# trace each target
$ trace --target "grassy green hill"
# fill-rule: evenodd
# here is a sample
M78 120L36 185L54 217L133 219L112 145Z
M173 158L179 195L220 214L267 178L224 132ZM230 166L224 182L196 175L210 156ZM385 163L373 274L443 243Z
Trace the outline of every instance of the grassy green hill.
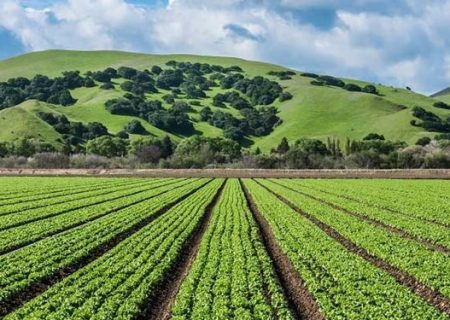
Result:
M431 97L443 102L450 104L450 87L448 88L446 88L436 93L431 95Z
M418 105L443 117L449 117L450 111L432 107L437 100L405 89L376 85L380 95L346 91L340 88L328 86L314 86L310 84L312 79L297 74L289 81L266 75L270 71L288 70L275 65L232 58L185 55L155 55L109 51L82 52L78 51L61 51L57 50L32 53L5 60L0 62L0 81L21 76L30 78L38 73L52 77L59 76L64 71L78 70L82 72L100 70L110 67L128 66L141 70L157 65L164 67L166 62L170 60L215 64L226 66L239 65L248 77L261 75L277 81L288 91L294 95L293 99L282 103L277 100L274 104L279 110L279 116L283 121L270 135L262 137L249 137L254 147L258 146L266 151L277 144L284 137L293 140L302 137L313 137L323 139L334 136L343 140L347 137L360 139L367 134L373 132L384 134L387 139L401 139L413 144L419 137L435 135L409 123L413 118L410 109ZM9 140L22 136L36 136L55 142L59 135L52 127L36 116L36 111L49 111L64 114L72 121L89 122L97 121L103 123L111 133L117 133L134 117L114 115L105 110L104 103L109 99L122 96L124 92L117 85L115 90L102 90L97 87L75 89L71 93L78 100L75 105L66 107L53 105L36 101L28 101L14 107L0 111L0 141ZM204 122L197 121L198 113L194 112L189 115L193 120L196 133L208 136L220 136L223 131ZM221 89L216 88L207 92L208 98L201 100L201 107L194 107L195 111L200 111L203 106L210 106L214 110L211 97ZM141 120L150 135L161 137L167 133ZM152 98L160 99L166 93L162 89L160 93L152 94ZM239 117L239 112L230 107L224 110ZM363 85L368 83L354 80L344 80L348 83ZM170 135L176 140L183 136ZM438 100L445 100L438 96Z

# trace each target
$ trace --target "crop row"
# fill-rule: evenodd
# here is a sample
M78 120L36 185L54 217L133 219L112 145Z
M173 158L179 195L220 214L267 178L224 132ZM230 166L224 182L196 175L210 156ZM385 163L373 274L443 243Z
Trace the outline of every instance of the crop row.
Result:
M33 192L25 192L24 187L20 190L15 191L17 197L6 197L0 199L0 207L17 203L36 202L40 200L50 199L54 197L57 197L82 191L100 185L106 185L104 186L137 182L130 179L114 179L104 180L102 179L97 182L93 181L82 183L74 183L70 180L66 180L65 186L61 186L50 188L43 187L39 184L33 185ZM5 186L9 186L10 181L2 179L1 184Z
M401 236L363 221L355 217L348 215L341 211L330 207L269 181L262 181L262 183L278 194L282 195L286 199L301 209L307 212L322 222L333 228L343 236L373 255L381 259L414 277L426 285L436 289L442 293L445 297L450 297L450 260L447 255L441 252L434 251L415 241L403 238Z
M413 216L409 217L403 214L396 213L361 202L357 201L353 201L333 194L328 192L326 193L299 185L295 181L289 180L271 180L271 181L288 187L298 191L305 195L309 195L332 205L336 205L357 215L375 220L401 230L418 237L420 239L426 239L433 243L440 244L450 249L450 232L447 228L419 219Z
M325 185L341 185L346 188L360 188L364 190L385 190L387 191L406 195L416 191L434 198L435 197L444 195L448 196L450 192L450 186L446 180L427 180L383 179L355 179L351 180L347 179L341 180L336 180L309 180L304 182L309 182Z
M195 230L205 212L205 208L212 200L222 183L220 180L215 180L176 205L164 214L122 242L110 251L82 269L51 287L48 291L31 301L5 319L23 319L24 317L36 319L133 319L145 309L145 302L152 296L158 294L158 287L162 282L181 254L186 241Z
M341 196L356 200L376 207L397 211L416 218L429 220L443 224L450 225L450 198L449 194L433 197L426 193L422 193L418 187L419 181L415 183L409 192L401 192L390 190L386 190L383 186L384 180L375 182L366 183L366 186L352 182L339 183L338 181L314 181L300 182L303 186L331 192Z
M293 210L270 192L253 180L244 180L257 206L271 227L275 238L283 251L289 258L313 295L326 318L335 319L445 319L446 317L413 293L407 287L402 285L387 273L373 265L358 255L349 251L306 217ZM308 212L316 214L320 220L326 215L331 220L341 220L340 216L328 207L323 212L321 203L308 201ZM283 196L304 207L308 200L303 197L275 184L268 182L262 182L276 192L281 192ZM363 232L362 237L366 236L364 229L371 227L364 223L364 227L353 231L359 237L359 232ZM347 225L351 222L344 220Z
M19 226L36 221L49 219L64 214L76 213L81 209L97 205L103 203L107 203L113 200L126 197L131 194L140 190L144 187L153 185L155 182L149 181L133 186L125 186L113 187L106 190L102 189L90 192L86 197L51 206L50 208L45 207L27 210L26 212L20 212L9 215L0 220L0 230L4 230Z
M12 204L0 208L0 216L7 216L9 221L10 217L19 216L32 216L34 211L38 210L45 211L47 207L56 208L70 208L70 204L78 202L81 198L87 202L98 196L104 195L114 191L126 190L135 186L139 186L143 184L147 184L149 182L141 181L143 182L125 183L121 183L108 185L96 185L86 190L83 190L74 194L64 195L59 197L41 200L34 202L28 202Z
M59 233L99 218L109 214L113 214L117 211L140 202L148 200L160 194L187 184L192 182L184 180L175 180L171 181L157 182L145 184L141 187L131 189L123 196L79 209L74 212L71 211L51 218L26 224L0 232L0 254L36 241L45 237Z
M172 320L190 319L287 319L292 318L281 290L275 278L269 258L261 240L256 224L246 203L245 198L238 181L234 179L227 182L221 197L214 210L210 224L202 240L198 254L192 267L179 292L172 310Z
M105 216L101 218L53 237L47 238L28 246L0 257L0 305L7 306L10 300L21 291L26 289L32 284L50 277L62 269L75 264L91 255L102 246L137 226L144 221L149 221L157 214L159 210L175 202L187 194L207 183L208 179L201 179L176 189L166 186L171 190L154 198L150 201L144 201L117 211L113 214Z
M95 184L100 182L104 182L106 183L113 179L107 178L72 177L47 177L49 178L41 177L2 177L1 182L2 189L0 191L1 201L24 198L34 196L44 195L48 193L59 192L66 190L69 190L86 185Z

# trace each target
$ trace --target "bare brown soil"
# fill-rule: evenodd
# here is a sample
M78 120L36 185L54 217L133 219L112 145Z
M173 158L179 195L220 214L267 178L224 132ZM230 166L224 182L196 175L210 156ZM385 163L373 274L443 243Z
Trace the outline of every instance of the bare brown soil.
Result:
M233 178L375 178L398 179L450 179L450 169L417 169L405 170L401 169L385 170L345 169L341 170L333 169L314 170L262 169L12 169L2 168L0 171L0 176L100 176L105 177L109 176L130 177L210 177Z
M324 223L312 215L299 208L288 200L263 185L259 184L264 188L276 196L280 200L304 217L313 223L328 235L339 243L349 251L361 257L375 266L386 272L396 279L399 283L407 287L412 291L438 310L450 316L450 299L448 298L438 291L427 285L422 283L418 280L406 272L371 254L366 250L343 236L332 227Z
M289 190L302 195L309 198L352 216L376 226L383 228L404 238L410 240L417 242L432 250L441 252L447 255L450 255L450 248L440 244L436 244L426 239L421 238L410 233L404 230L397 227L391 226L383 222L369 217L361 213L351 211L338 205L320 198L314 196L304 192L297 190L274 181L271 181L274 183Z
M46 291L51 286L63 280L78 270L84 267L109 251L119 244L119 243L140 230L156 219L178 203L182 201L212 181L211 179L208 182L188 192L177 200L167 204L153 214L131 226L105 243L94 249L81 259L70 265L62 268L58 270L50 276L34 283L20 291L9 299L0 304L0 318L10 313L19 308L32 299Z
M211 219L214 209L222 194L226 179L217 191L212 200L205 209L203 216L193 232L183 245L182 253L171 269L167 272L167 276L160 285L158 290L151 296L144 307L141 316L137 319L146 319L165 320L170 318L171 314L171 310L181 285L188 274L191 267L198 254L201 241Z
M304 281L299 274L288 257L284 253L278 244L273 234L271 227L259 210L250 193L242 181L240 180L241 186L243 190L249 207L258 225L263 242L274 266L275 273L288 301L290 307L297 319L303 319L322 320L326 318L321 313L317 303L307 288Z

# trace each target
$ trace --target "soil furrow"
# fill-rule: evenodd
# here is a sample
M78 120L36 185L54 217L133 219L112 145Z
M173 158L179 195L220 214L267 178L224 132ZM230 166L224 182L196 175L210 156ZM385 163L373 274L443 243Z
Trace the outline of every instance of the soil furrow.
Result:
M271 180L273 183L285 188L293 192L300 194L313 200L321 203L352 216L376 226L383 228L404 238L410 240L417 242L432 250L441 252L447 255L450 255L450 248L440 244L436 244L430 241L414 235L402 229L397 227L391 226L383 222L369 217L361 213L352 211L333 203L306 193L284 185L277 182Z
M259 210L250 193L243 182L239 179L242 188L244 192L247 203L257 223L263 242L270 257L273 263L275 272L279 282L284 292L290 307L297 319L303 319L322 320L326 318L321 313L318 305L314 298L307 288L304 281L288 257L285 255L274 236L272 229L267 221Z
M365 249L357 245L330 226L324 223L312 215L304 211L285 198L270 189L257 181L256 182L261 186L276 196L281 201L287 205L292 209L313 223L324 232L339 243L348 250L359 256L375 266L381 269L396 279L401 284L407 287L412 291L438 310L450 316L450 299L438 291L427 285L422 283L418 280L406 272L390 264L382 259L371 254Z
M109 251L119 244L122 241L131 236L165 213L174 206L210 183L212 179L193 189L176 200L171 202L147 217L131 226L105 243L87 253L85 257L67 266L57 270L50 276L34 283L22 290L12 297L0 304L0 317L2 317L13 312L32 299L46 291L51 286L63 280L78 270L84 267Z
M197 256L202 239L211 219L214 209L220 198L226 183L226 178L217 191L212 200L205 209L205 211L197 227L185 242L181 251L182 255L178 257L178 260L173 263L171 270L168 271L167 276L159 286L159 289L147 301L143 309L141 315L137 318L140 320L146 319L165 320L170 319L171 315L171 310L181 285L188 274L191 267Z
M148 197L144 199L138 200L119 207L114 208L94 217L72 224L62 230L55 230L54 232L50 232L40 237L38 237L26 242L0 250L0 256L7 254L33 244L42 240L56 235L61 234L76 228L87 224L97 220L108 215L113 214L119 211L130 207L159 196L164 194L168 192L185 186L184 184L182 185L176 186L170 190L166 190L154 195ZM147 189L134 193L126 195L129 196L134 195L148 191L152 189ZM157 188L162 186L158 186Z

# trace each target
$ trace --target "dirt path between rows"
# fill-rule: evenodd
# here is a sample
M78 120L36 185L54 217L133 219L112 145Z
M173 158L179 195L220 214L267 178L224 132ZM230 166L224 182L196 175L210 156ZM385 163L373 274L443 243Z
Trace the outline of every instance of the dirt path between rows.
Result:
M226 178L217 191L212 200L207 206L201 220L196 228L185 242L181 251L182 253L178 260L173 263L173 267L167 272L168 276L163 281L160 285L158 290L150 298L147 303L138 319L146 319L165 320L171 318L171 310L182 283L188 274L197 256L202 239L207 229L213 214L214 209L218 202L221 196L226 183Z
M369 217L361 213L352 211L333 203L306 193L284 185L274 181L270 181L291 191L299 194L337 210L373 225L384 229L388 231L396 234L400 236L405 239L414 241L423 245L429 249L443 253L450 256L450 248L440 244L436 244L428 240L412 234L402 229L397 227L391 226L383 222Z
M329 236L339 243L349 251L359 256L378 268L379 268L386 272L396 279L401 284L407 287L412 291L438 310L449 316L450 316L450 299L438 291L427 285L422 283L418 280L406 272L371 254L365 249L357 245L342 235L332 227L324 223L312 215L304 211L285 198L261 184L257 180L257 183L277 197L281 201L287 205L292 209L313 223Z
M200 186L195 188L176 200L167 204L148 217L131 226L105 243L96 248L95 248L80 260L68 266L62 268L58 270L50 276L46 278L34 283L16 294L9 299L0 304L0 318L10 313L19 308L32 299L46 291L51 286L63 280L78 270L84 267L109 251L119 244L122 241L131 236L165 213L171 208L214 180L210 180Z
M297 319L325 320L325 318L321 313L318 305L314 298L307 288L304 281L288 257L285 255L274 236L272 229L267 221L259 210L250 193L243 182L239 180L249 207L257 223L263 242L272 261L276 275L288 301L289 306Z

